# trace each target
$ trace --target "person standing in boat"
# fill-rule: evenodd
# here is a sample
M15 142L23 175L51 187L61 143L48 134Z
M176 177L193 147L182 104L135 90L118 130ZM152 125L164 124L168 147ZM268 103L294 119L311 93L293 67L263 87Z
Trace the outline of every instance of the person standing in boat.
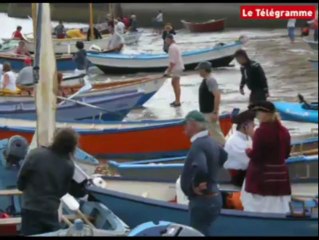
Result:
M101 34L95 26L93 26L93 31L94 39L102 39L102 35ZM87 41L91 41L92 40L91 37L91 27L89 27L87 34Z
M137 30L138 25L136 17L136 15L132 14L130 18L131 22L130 20L130 25L128 29L129 32L138 32L138 28Z
M12 93L13 94L21 90L19 90L16 85L16 74L12 71L10 63L7 62L3 64L3 66L2 89L1 89L3 93L8 93L8 94Z
M185 134L190 138L192 145L185 161L180 180L182 190L189 200L190 226L202 232L205 236L209 236L212 234L210 228L220 213L222 206L222 197L217 185L218 170L223 164L226 159L222 157L221 150L223 151L217 142L210 137L207 128L207 123L203 114L198 111L190 111L185 118Z
M167 36L167 35L172 34L172 35L176 35L176 33L171 24L169 23L165 25L164 30L162 34L162 38L164 42L163 43L163 51L167 53L168 53L168 45L167 45L165 40Z
M160 34L161 34L161 29L162 31L164 21L163 16L163 14L161 10L159 10L156 16L153 21L154 21L154 32Z
M31 55L26 46L25 41L20 41L18 46L15 52L18 55L22 56L26 56L30 57Z
M21 26L17 26L16 30L17 31L13 32L12 37L12 39L19 40L27 41L27 40L23 34L22 32L22 28Z
M72 159L78 143L78 135L72 128L63 128L56 131L52 144L48 147L39 147L32 150L28 153L23 163L18 176L17 187L22 192L22 211L21 215L22 219L21 228L22 235L32 235L55 231L60 229L58 213L58 209L60 204L60 200L69 190L75 169L75 167Z
M89 61L87 58L87 53L85 49L84 48L84 43L80 41L77 41L76 43L76 47L78 50L73 57L73 59L75 63L76 66L75 73L80 74L85 74L87 71L89 65Z
M255 103L259 101L266 101L269 96L268 82L263 69L260 64L255 61L251 60L248 56L245 50L240 49L235 52L234 56L239 64L241 65L241 74L242 76L240 84L240 93L245 96L244 88L246 84L251 93L249 99L250 104Z
M249 159L246 153L246 149L251 147L251 140L253 136L254 132L254 123L255 113L251 111L247 110L237 115L232 118L232 123L237 125L236 130L228 139L225 144L224 150L229 154L226 162L225 162L223 167L229 171L231 177L231 181L235 186L242 187L242 185L246 175L246 171L249 163Z
M217 142L223 146L225 143L225 138L220 126L219 121L219 113L221 98L221 93L216 80L212 75L212 67L211 63L207 61L208 62L202 62L194 69L199 71L199 75L203 78L202 82L199 88L199 108L201 113L203 113L206 119L209 124L209 128L210 134Z
M55 34L57 39L64 39L66 34L66 31L62 21L60 20L58 25L56 26L54 30L55 30Z
M114 22L115 26L114 27L114 31L121 35L123 35L125 32L125 24L121 21L119 19L115 19Z
M175 97L175 101L169 104L173 107L179 107L181 106L181 102L180 100L181 96L180 77L182 73L184 70L184 65L180 49L179 48L175 42L174 37L173 35L169 34L166 38L165 40L168 47L169 63L168 69L165 71L164 76L168 76L167 75L172 77L172 84L174 91Z
M120 53L122 50L124 46L124 40L122 36L117 32L115 31L113 27L109 27L109 31L111 35L110 40L109 38L108 46L106 50L102 50L105 52Z
M253 212L274 213L280 213L285 214L289 212L289 203L291 199L291 189L288 168L286 161L290 154L291 146L291 138L289 132L281 123L273 103L267 101L263 101L249 106L250 109L256 112L256 116L261 125L256 130L253 137L253 148L246 150L247 155L250 159L246 174L246 178L242 188L241 199L245 211Z
M288 35L292 44L293 43L295 42L295 31L296 19L289 19L287 24L288 34Z

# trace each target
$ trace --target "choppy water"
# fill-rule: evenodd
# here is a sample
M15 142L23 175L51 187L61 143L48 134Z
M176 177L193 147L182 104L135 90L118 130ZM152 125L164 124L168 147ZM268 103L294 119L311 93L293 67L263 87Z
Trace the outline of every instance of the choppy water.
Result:
M176 39L182 50L187 50L203 48L212 46L219 42L223 42L232 41L242 35L246 35L250 39L244 47L252 59L258 61L263 67L267 76L270 90L271 100L297 101L296 95L299 93L303 94L310 101L318 101L318 75L312 68L308 60L310 58L317 58L315 54L301 38L297 36L295 44L291 44L286 36L287 34L285 29L266 30L258 29L227 29L226 31L219 33L195 34L186 32L184 29L177 32ZM194 72L186 72L181 80L182 90L182 107L178 108L170 108L169 103L174 100L174 95L170 84L170 80L167 80L164 85L153 98L146 103L144 109L135 110L130 113L125 120L156 119L164 119L179 118L185 116L189 110L198 109L198 90L201 80L199 76ZM226 111L230 110L235 107L245 109L247 105L249 92L246 90L246 96L240 95L238 91L240 79L241 78L238 64L234 62L235 67L220 68L213 71L214 76L215 76L223 92L221 110ZM150 29L143 29L143 34L139 43L137 46L126 46L123 52L132 53L136 52L153 53L157 53L162 52L162 41L161 36L153 35ZM0 21L5 23L0 34L0 38L10 37L17 25L22 25L25 34L32 32L32 22L27 19L20 19L10 18L5 14L0 14ZM317 128L317 125L303 123L285 122L285 125L295 132L307 132L312 128ZM98 75L95 80L102 81L114 76ZM73 23L75 24L64 24L68 27L82 27L86 25ZM58 23L53 22L53 26ZM299 29L297 29L297 34L299 34Z

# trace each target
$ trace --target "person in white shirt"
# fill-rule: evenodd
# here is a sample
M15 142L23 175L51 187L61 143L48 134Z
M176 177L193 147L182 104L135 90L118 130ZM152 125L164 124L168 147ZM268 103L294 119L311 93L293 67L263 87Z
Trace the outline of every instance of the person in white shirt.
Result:
M175 101L170 104L173 107L177 107L181 106L180 95L181 97L180 77L181 75L184 70L184 65L180 49L177 45L174 40L174 36L172 34L168 34L170 35L167 35L165 40L168 47L169 63L168 69L166 71L164 75L169 76L171 75L172 79L172 84L174 91L175 97Z
M3 78L2 91L8 93L15 93L19 90L16 86L16 77L15 73L11 70L11 66L10 63L4 63L3 66Z
M295 31L296 19L289 19L287 25L288 31L288 35L290 39L291 43L294 43L295 39Z
M114 22L114 31L121 35L125 33L125 24L121 21L117 19L115 19Z
M155 18L154 19L154 32L160 34L161 34L161 33L163 26L163 14L161 10L159 10Z
M122 51L124 44L124 40L122 36L118 33L114 31L114 28L110 27L109 26L109 31L111 34L111 36L109 40L107 50L103 50L103 52L116 52L118 53Z
M246 174L246 170L248 167L249 159L246 153L246 149L251 147L251 139L254 133L254 123L255 113L251 111L247 110L239 114L232 118L232 123L237 124L236 130L229 138L226 142L224 149L228 153L228 157L226 162L225 162L223 167L228 170L231 176L231 181L235 186L242 187Z

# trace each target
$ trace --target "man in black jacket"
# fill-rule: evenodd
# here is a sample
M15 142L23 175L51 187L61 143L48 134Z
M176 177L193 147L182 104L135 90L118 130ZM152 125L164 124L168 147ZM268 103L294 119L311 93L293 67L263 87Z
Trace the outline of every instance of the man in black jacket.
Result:
M254 61L250 60L245 50L240 49L236 51L235 55L234 55L237 61L241 66L241 71L242 77L240 85L240 93L244 96L244 88L245 84L251 92L249 99L250 104L255 103L261 101L266 101L269 96L269 93L267 79L263 70L260 64Z
M65 128L57 131L52 145L48 147L39 147L30 151L26 157L19 173L17 184L18 189L23 192L22 197L22 218L21 231L23 235L31 235L54 231L60 229L59 223L58 210L60 203L60 198L64 196L68 192L71 185L75 167L71 157L75 152L78 141L78 136L71 128Z

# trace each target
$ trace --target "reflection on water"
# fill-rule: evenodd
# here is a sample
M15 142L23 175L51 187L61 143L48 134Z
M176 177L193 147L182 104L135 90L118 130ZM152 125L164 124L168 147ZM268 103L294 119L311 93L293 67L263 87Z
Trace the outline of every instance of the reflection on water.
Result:
M211 33L199 34L189 33L185 30L181 30L177 31L176 40L182 50L190 50L215 46L215 43L231 41L237 39L242 35L246 35L250 40L244 47L248 52L249 56L261 64L265 70L269 85L270 90L271 100L297 101L296 95L299 93L303 94L310 101L317 101L318 97L318 75L312 68L307 59L312 58L315 54L302 39L297 37L295 44L291 44L287 37L286 29L265 30L255 29L244 30L242 29L227 29L226 31L218 33ZM193 71L185 73L181 80L182 94L182 106L179 108L173 108L168 105L175 99L169 78L164 84L154 97L146 103L143 109L134 110L129 114L125 120L153 119L161 119L180 118L186 115L188 111L198 108L198 88L201 81L200 77ZM234 67L215 69L213 73L217 80L223 93L222 100L221 111L228 111L235 107L245 109L247 106L249 91L247 89L245 97L239 94L240 71L236 62ZM152 34L150 29L143 29L143 34L138 46L126 46L123 52L130 53L161 53L163 41L161 36ZM0 33L0 37L10 37L17 24L23 26L25 34L32 31L32 24L30 20L9 18L4 14L0 14L0 21L5 22ZM301 123L285 122L286 126L295 131L307 131L317 125ZM95 81L103 81L113 79L112 75L99 75L95 77ZM68 27L82 27L84 24L64 24ZM125 76L120 76L119 78L125 79Z

